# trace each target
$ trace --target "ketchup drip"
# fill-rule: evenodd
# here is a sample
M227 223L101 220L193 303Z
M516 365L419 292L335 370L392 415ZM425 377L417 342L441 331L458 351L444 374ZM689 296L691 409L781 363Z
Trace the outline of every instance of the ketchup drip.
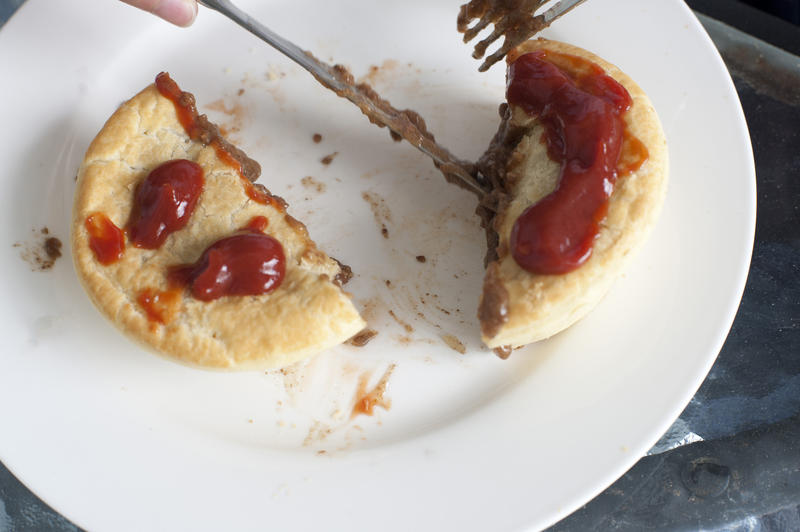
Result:
M261 234L268 225L269 221L265 216L254 216L241 230L256 232Z
M160 94L173 102L179 121L190 138L212 146L220 160L234 168L241 178L246 193L249 198L264 205L271 205L280 210L284 210L283 204L271 195L262 187L255 185L249 180L245 176L241 162L229 152L226 146L231 147L219 137L215 125L213 134L209 134L209 129L201 125L193 95L183 92L175 81L171 79L168 73L162 72L156 78L155 84ZM203 123L209 124L202 115Z
M280 286L285 273L285 259L282 246L277 240L265 234L249 231L219 240L207 248L196 263L171 268L167 278L171 286L189 286L193 297L202 301L210 301L225 296L259 295L271 292Z
M177 310L177 305L179 304L182 290L179 288L173 288L163 291L148 288L139 293L137 299L137 303L144 309L148 319L152 323L166 324L170 321Z
M94 252L95 256L100 263L104 265L112 264L120 259L123 255L125 247L124 236L122 230L118 227L105 215L101 213L95 213L88 216L85 221L85 226L89 234L89 247Z
M283 208L280 203L263 189L247 180L243 180L243 185L245 189L245 192L249 198L261 204L268 205L270 204L275 207L282 210Z
M627 135L623 116L633 103L627 91L597 65L578 57L542 51L536 51L519 57L509 66L507 96L509 103L520 107L529 114L538 118L545 128L544 138L550 158L562 164L558 184L553 192L525 210L515 222L511 234L511 251L515 261L523 268L536 274L562 274L576 269L591 256L593 243L599 231L599 224L607 212L609 198L619 174L618 165L625 144L625 173L633 171L647 158L646 150L639 140Z
M200 139L203 134L203 128L201 128L196 119L198 114L193 96L190 94L182 91L176 82L170 78L169 73L162 72L157 75L155 83L156 87L161 95L172 101L175 107L178 119L189 137L195 140Z
M152 171L143 182L137 186L131 218L128 224L127 231L132 244L138 248L155 249L160 247L169 235L185 226L195 208L203 187L203 168L191 161L180 159L164 163Z

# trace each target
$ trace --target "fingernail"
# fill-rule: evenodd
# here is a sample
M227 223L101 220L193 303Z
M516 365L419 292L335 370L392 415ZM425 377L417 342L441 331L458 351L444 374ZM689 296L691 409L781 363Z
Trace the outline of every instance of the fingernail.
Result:
M184 19L174 22L180 26L186 27L192 24L197 16L198 10L198 6L196 0L180 0L184 17Z
M197 4L195 0L163 0L156 9L156 14L168 21L179 26L186 27L192 24L197 15Z
M197 16L198 12L198 4L196 0L189 0L191 11L191 16L190 23L193 23Z

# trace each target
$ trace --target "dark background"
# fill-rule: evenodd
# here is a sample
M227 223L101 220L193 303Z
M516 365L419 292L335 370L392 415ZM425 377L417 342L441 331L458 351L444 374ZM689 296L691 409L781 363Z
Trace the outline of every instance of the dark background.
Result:
M745 3L796 24L800 25L800 0L744 0ZM720 0L717 0L717 3L721 3Z
M798 32L800 24L800 0L684 0L694 10L738 29L752 36L800 56L800 36Z

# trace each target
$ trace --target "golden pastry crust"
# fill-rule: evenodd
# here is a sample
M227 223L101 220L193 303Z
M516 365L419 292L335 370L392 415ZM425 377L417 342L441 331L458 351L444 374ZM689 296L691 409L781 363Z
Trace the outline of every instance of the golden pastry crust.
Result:
M649 153L647 161L635 172L618 180L609 202L607 217L603 221L591 255L587 262L572 272L560 275L537 275L522 269L512 257L509 248L509 239L514 222L526 208L551 192L556 186L561 166L548 158L545 145L539 141L545 129L521 109L512 107L512 125L527 128L525 135L509 159L506 178L511 185L510 201L494 220L494 228L499 237L498 259L488 265L480 309L483 341L490 349L505 346L517 347L549 337L565 329L586 315L598 303L621 273L635 250L643 244L658 218L666 191L668 168L666 141L657 114L643 90L618 68L599 57L575 46L543 39L527 41L516 49L512 58L541 48L582 57L599 65L612 77L627 89L634 103L624 117L629 131L645 145ZM506 312L502 320L498 319L498 312ZM504 306L497 306L498 299Z
M332 281L340 271L339 264L318 249L309 238L305 226L278 208L254 202L246 194L238 171L219 159L214 148L190 139L179 122L174 105L151 84L114 113L91 144L79 171L72 218L72 246L74 263L83 286L101 312L130 337L180 362L209 368L262 369L286 366L343 342L366 326L346 293ZM269 219L265 232L281 242L287 260L284 280L276 291L260 296L225 297L209 302L198 301L184 291L171 320L163 325L151 321L136 299L146 289L167 290L166 272L169 266L195 262L210 244L243 228L256 215ZM187 225L169 236L158 250L139 249L126 243L125 253L118 262L105 266L99 263L88 245L89 235L83 223L89 215L100 211L119 227L125 227L131 212L135 187L159 164L174 159L187 159L197 162L204 170L205 187Z

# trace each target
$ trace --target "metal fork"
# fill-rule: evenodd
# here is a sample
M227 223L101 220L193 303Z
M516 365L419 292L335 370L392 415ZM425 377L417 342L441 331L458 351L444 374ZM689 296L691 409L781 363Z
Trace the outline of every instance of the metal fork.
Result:
M387 127L394 132L393 138L404 138L432 159L448 181L454 182L482 197L485 192L485 188L472 164L458 159L436 142L433 137L420 122L409 116L409 111L398 111L374 92L368 85L355 83L351 74L344 67L331 65L319 60L293 43L278 35L237 7L228 0L197 0L201 4L224 15L266 42L307 70L324 86L357 105L372 122Z
M490 24L495 24L492 33L474 46L473 57L478 60L483 57L488 47L500 37L504 36L503 44L498 50L484 60L478 70L482 72L487 70L514 48L548 26L555 20L586 0L561 0L549 9L539 15L535 15L536 11L551 0L472 0L461 7L457 22L457 30L465 35L463 39L465 43L473 39ZM469 23L478 18L477 23L470 28Z

